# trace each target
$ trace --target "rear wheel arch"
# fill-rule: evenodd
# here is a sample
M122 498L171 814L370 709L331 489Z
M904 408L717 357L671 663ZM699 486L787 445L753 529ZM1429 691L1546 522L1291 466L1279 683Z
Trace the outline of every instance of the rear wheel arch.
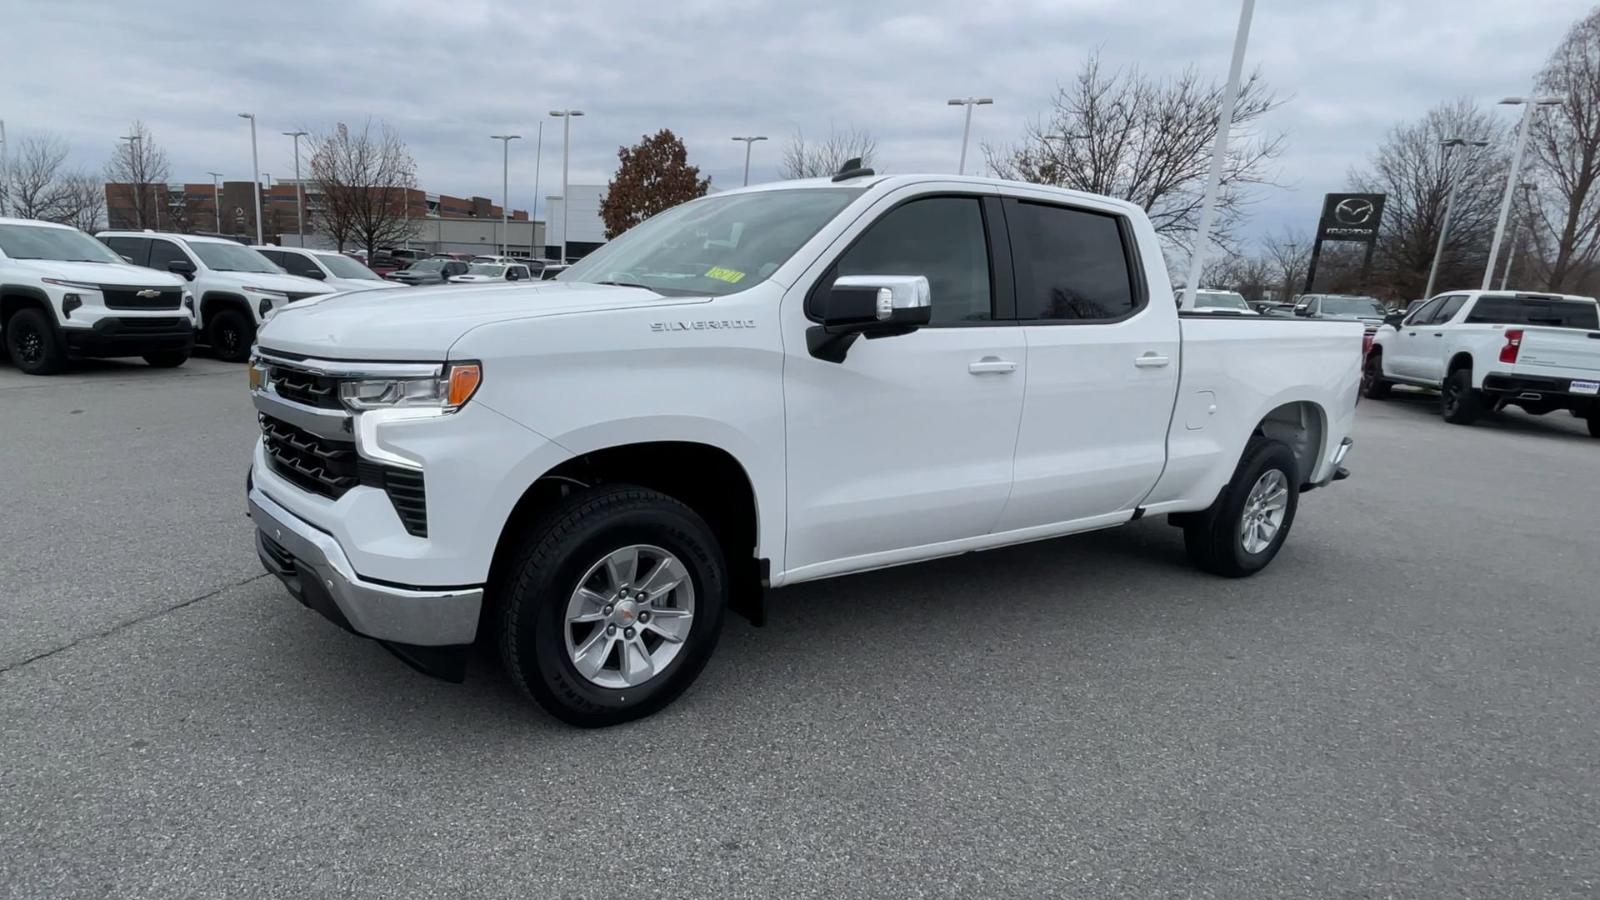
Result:
M1474 369L1473 360L1471 354L1462 350L1452 356L1446 368L1446 374L1447 376L1463 368L1470 370Z
M1253 434L1286 444L1295 456L1297 471L1297 489L1311 480L1326 452L1327 418L1325 410L1313 401L1291 401L1275 408L1266 414L1253 430Z

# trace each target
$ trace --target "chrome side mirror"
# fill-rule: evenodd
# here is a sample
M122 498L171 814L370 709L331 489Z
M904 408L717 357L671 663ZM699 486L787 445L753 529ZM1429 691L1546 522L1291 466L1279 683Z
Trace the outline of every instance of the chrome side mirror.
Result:
M884 275L854 275L837 277L828 289L813 293L807 311L812 319L821 323L808 329L808 348L815 358L841 363L857 335L872 339L907 334L931 321L931 290L926 276Z

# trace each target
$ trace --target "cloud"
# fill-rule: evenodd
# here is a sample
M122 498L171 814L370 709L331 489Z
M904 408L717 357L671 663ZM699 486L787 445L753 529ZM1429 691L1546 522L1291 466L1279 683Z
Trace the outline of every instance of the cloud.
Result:
M732 134L766 133L774 140L754 147L752 180L774 179L785 137L797 130L820 135L833 123L873 130L884 166L896 172L954 170L962 118L944 99L977 94L997 99L974 113L971 159L981 143L1012 140L1088 53L1098 49L1107 63L1172 73L1190 64L1223 78L1238 14L1237 0L1020 0L1016 2L725 2L540 4L485 0L318 3L284 0L266 7L213 2L52 0L7 17L6 77L0 85L0 111L13 137L46 130L69 139L76 163L99 168L130 119L144 119L170 154L175 179L205 182L208 169L248 178L250 147L242 110L259 114L262 169L280 178L292 174L290 129L326 130L339 121L387 120L410 145L426 189L499 198L500 151L488 135L510 130L525 136L512 153L512 203L531 206L537 144L542 143L539 193L558 192L562 125L546 112L576 106L588 114L573 122L572 181L603 182L614 167L616 148L665 126L685 138L692 159L722 187L738 184L744 155ZM1485 103L1526 89L1546 55L1590 0L1543 0L1510 6L1489 0L1259 4L1246 60L1291 100L1264 124L1289 136L1281 177L1289 187L1262 195L1250 231L1312 224L1323 192L1340 188L1392 126L1444 100L1467 95Z

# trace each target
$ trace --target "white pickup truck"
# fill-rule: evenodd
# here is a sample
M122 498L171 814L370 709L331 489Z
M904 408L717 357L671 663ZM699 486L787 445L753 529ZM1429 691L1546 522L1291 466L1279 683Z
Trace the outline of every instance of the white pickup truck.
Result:
M1179 314L1155 232L1138 206L1102 197L998 180L936 176L879 177L858 168L833 177L720 192L657 215L575 264L554 282L345 295L291 305L263 327L249 376L262 428L247 491L262 561L305 604L433 673L458 678L461 651L480 634L496 640L512 680L557 717L587 727L632 719L663 707L696 677L715 645L726 606L761 621L763 589L1113 526L1160 513L1182 527L1192 561L1223 576L1246 576L1269 564L1290 531L1301 491L1341 478L1360 381L1360 324Z
M1363 369L1363 393L1369 398L1382 399L1396 382L1440 390L1442 416L1453 424L1470 424L1484 414L1513 404L1536 416L1563 409L1586 419L1590 434L1600 438L1600 308L1592 297L1486 291L1462 291L1436 296L1405 314L1394 314L1375 335Z

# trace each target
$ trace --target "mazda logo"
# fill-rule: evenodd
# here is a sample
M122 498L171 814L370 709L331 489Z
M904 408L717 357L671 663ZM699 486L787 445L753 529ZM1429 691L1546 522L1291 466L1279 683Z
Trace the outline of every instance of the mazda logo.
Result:
M1339 223L1346 225L1354 226L1367 224L1371 219L1375 210L1374 204L1369 200L1358 198L1346 198L1337 204L1334 211L1334 216Z

